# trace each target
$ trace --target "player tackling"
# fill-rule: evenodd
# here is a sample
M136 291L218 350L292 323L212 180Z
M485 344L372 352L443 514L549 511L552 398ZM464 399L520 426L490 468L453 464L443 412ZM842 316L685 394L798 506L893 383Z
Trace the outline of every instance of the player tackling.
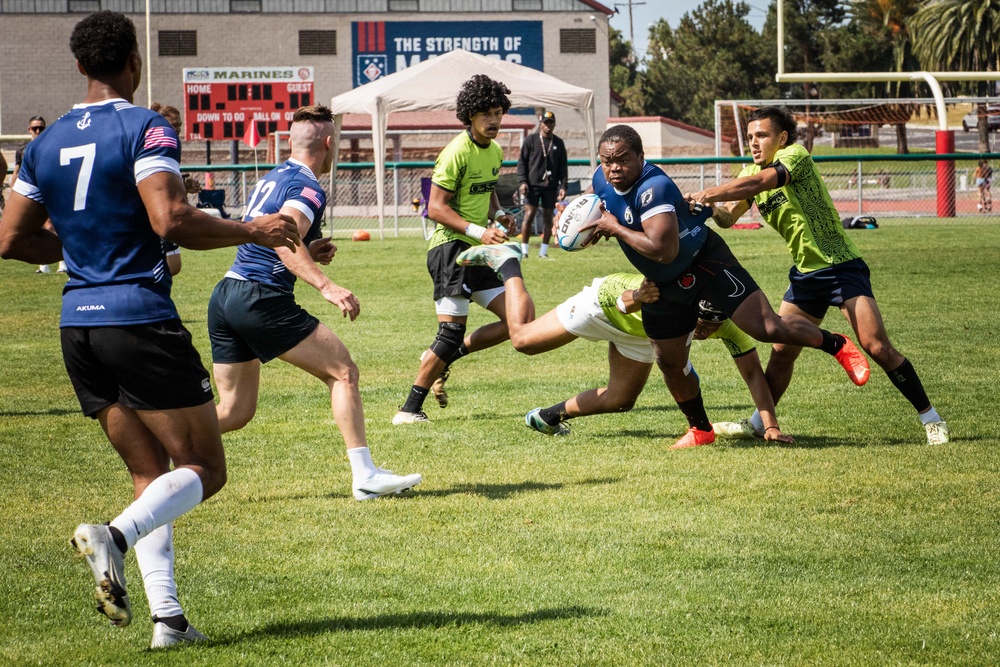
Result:
M838 307L852 327L862 347L886 373L893 384L914 407L924 427L928 444L947 444L950 438L948 426L933 407L913 366L890 342L872 288L869 269L855 245L845 233L828 191L808 151L796 141L796 121L786 110L776 107L765 107L752 111L748 119L748 140L753 160L736 179L726 184L686 195L691 203L735 202L715 207L714 219L723 228L731 227L755 202L766 222L784 237L794 262L789 272L789 285L779 310L781 316L795 315L820 324L830 306ZM765 372L776 403L790 384L794 364L802 347L779 341L773 349ZM750 418L754 429L758 427L756 415Z
M641 311L642 305L658 302L659 291L655 284L637 274L615 274L595 279L592 284L536 320L533 300L526 288L521 271L521 251L512 243L468 248L457 259L463 265L485 265L498 272L504 283L511 342L517 351L532 355L554 350L579 338L608 342L609 379L608 386L587 390L550 407L531 410L525 417L526 426L546 435L567 435L571 432L565 421L576 417L631 410L646 384L654 359L654 352L644 332ZM780 431L774 407L753 341L707 302L698 304L698 325L694 336L701 338L716 337L724 342L767 425L762 436L766 440L792 443L793 439ZM689 363L684 374L695 375ZM683 440L677 448L689 447L688 440Z
M653 345L656 362L672 395L689 423L689 430L673 447L678 448L709 444L716 438L706 413L698 381L687 372L689 339L697 324L699 302L706 299L752 338L765 342L783 342L820 349L835 357L855 384L865 384L870 370L863 356L846 337L826 331L802 317L783 318L775 314L765 296L719 235L704 225L711 210L692 212L675 184L659 167L645 162L641 138L633 128L620 124L605 131L599 143L600 168L594 173L592 187L607 209L594 225L594 238L615 238L631 263L659 289L659 300L641 305L644 331Z

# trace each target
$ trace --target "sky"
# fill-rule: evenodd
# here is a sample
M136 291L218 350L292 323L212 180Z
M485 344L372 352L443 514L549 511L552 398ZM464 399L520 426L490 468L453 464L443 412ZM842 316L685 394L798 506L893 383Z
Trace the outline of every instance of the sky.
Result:
M677 28L680 17L701 5L703 0L633 0L632 10L635 40L634 45L637 55L641 58L645 57L647 48L649 27L663 17L672 28ZM629 21L628 0L598 0L605 6L618 9L619 13L610 19L611 26L622 32L625 39L629 39ZM751 9L748 19L752 26L758 30L762 29L770 0L745 0ZM641 5L637 2L646 3Z

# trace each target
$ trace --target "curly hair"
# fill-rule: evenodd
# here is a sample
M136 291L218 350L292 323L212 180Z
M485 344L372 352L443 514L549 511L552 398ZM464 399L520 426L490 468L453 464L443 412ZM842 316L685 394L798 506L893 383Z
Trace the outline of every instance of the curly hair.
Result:
M135 27L132 21L120 13L104 10L92 14L81 21L74 27L70 39L70 50L89 77L116 76L125 69L129 57L138 47Z
M599 147L607 143L623 143L637 154L642 155L644 151L641 137L635 129L627 125L619 124L607 129L602 135L598 144Z
M316 122L333 122L334 118L330 108L323 105L312 105L301 107L294 113L292 123L311 121Z
M480 112L486 112L499 106L505 115L512 105L507 95L512 92L501 82L495 81L482 74L474 76L463 84L456 101L457 110L456 117L466 126L470 126L472 116Z
M754 110L747 116L747 123L766 119L771 121L772 124L778 128L779 133L782 131L787 132L788 138L786 145L791 145L795 143L797 139L797 123L793 116L785 109L780 107L770 106L768 107L762 107Z
M159 102L154 102L150 105L150 109L160 114L168 122L178 135L180 135L183 127L182 117L180 111L175 107L171 105L166 105Z

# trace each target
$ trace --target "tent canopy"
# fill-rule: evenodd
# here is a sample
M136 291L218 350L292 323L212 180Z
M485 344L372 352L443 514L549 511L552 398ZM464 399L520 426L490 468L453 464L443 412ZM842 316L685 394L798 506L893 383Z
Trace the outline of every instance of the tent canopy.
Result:
M371 115L376 178L377 203L379 214L380 237L384 236L384 200L385 148L388 114L393 112L455 109L456 96L462 84L476 74L483 74L503 83L512 91L509 97L513 107L562 107L572 109L583 117L588 142L591 165L596 168L596 143L594 120L594 94L592 90L574 86L534 69L458 49L428 60L334 97L330 104L336 119L334 140L338 146L343 113L362 113Z

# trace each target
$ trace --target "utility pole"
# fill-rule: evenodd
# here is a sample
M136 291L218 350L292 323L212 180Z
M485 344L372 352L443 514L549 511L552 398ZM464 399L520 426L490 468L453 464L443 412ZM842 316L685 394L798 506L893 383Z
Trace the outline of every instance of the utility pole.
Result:
M613 5L617 12L618 7L628 7L629 23L629 31L630 40L631 45L634 53L634 33L633 6L638 6L645 5L647 2L636 2L633 0L628 0L627 2L617 3Z

